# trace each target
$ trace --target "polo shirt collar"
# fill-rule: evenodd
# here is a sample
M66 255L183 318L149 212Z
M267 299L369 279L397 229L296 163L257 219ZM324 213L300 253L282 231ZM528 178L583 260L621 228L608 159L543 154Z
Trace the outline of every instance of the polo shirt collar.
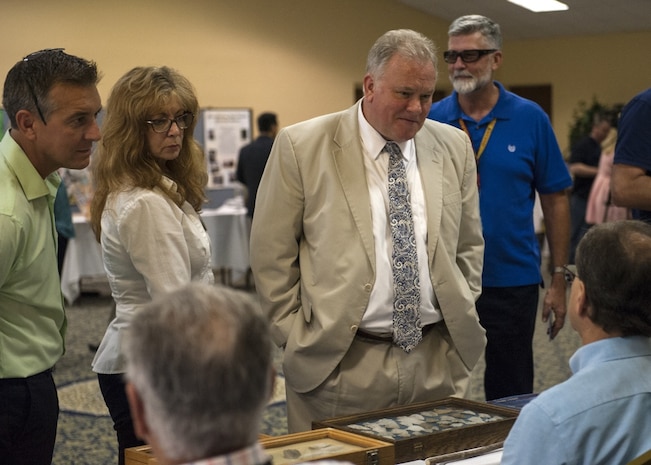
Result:
M61 181L57 172L53 172L44 179L40 175L23 150L13 138L8 130L0 142L0 150L4 153L7 164L14 173L26 197L29 201L49 195L55 196L58 187Z
M491 111L485 116L479 124L481 125L494 119L501 120L508 120L512 118L512 108L509 102L511 100L512 96L507 93L503 85L497 81L493 81L499 91L498 101ZM471 119L463 113L458 100L459 96L455 89L452 94L452 101L453 105L451 115L449 119L452 122L457 121L462 118L467 120Z

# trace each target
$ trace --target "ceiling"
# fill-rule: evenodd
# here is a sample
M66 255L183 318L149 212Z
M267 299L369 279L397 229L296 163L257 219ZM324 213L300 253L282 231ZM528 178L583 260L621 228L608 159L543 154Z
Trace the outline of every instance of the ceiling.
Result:
M504 38L512 40L549 38L567 36L580 36L628 32L651 31L651 0L561 0L569 6L569 10L558 12L535 13L504 0L397 0L401 3L417 9L449 22L460 16L468 14L480 14L489 17L500 24Z

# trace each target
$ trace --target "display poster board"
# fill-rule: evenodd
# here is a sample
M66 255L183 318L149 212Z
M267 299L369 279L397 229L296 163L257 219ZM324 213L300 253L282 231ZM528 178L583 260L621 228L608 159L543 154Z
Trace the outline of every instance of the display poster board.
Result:
M252 135L251 108L208 108L202 110L203 140L203 145L207 160L209 177L208 188L232 185L236 181L235 175L240 148L251 142Z

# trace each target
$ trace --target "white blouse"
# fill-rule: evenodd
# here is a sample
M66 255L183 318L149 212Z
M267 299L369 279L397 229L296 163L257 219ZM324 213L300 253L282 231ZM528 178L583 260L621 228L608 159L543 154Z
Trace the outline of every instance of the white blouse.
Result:
M94 372L105 374L123 373L126 367L120 348L122 333L137 310L157 297L191 281L214 282L211 264L211 249L209 237L198 214L189 203L185 202L180 208L159 189L134 188L109 195L101 220L101 242L104 265L116 306L116 315L108 327L92 363ZM169 179L164 177L164 182L175 191L177 186Z

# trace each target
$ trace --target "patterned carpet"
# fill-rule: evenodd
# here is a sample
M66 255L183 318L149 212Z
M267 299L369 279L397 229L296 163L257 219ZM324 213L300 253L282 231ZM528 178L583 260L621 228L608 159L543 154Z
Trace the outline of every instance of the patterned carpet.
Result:
M54 375L59 391L61 409L53 465L115 465L117 461L117 446L112 424L102 400L95 376L90 367L93 356L87 345L99 343L104 332L111 309L111 299L102 295L83 294L79 301L67 309L68 322L67 351L58 364ZM545 326L538 323L534 340L535 366L535 390L539 392L564 380L570 375L567 360L580 344L577 335L566 322L566 327L554 341L550 342L545 333ZM268 407L261 426L261 432L270 435L279 435L287 432L286 413L283 397L284 384L281 377L277 382L275 398ZM473 373L470 396L472 400L484 400L482 381L484 366L483 359ZM280 366L282 354L279 350L276 354L276 365Z

